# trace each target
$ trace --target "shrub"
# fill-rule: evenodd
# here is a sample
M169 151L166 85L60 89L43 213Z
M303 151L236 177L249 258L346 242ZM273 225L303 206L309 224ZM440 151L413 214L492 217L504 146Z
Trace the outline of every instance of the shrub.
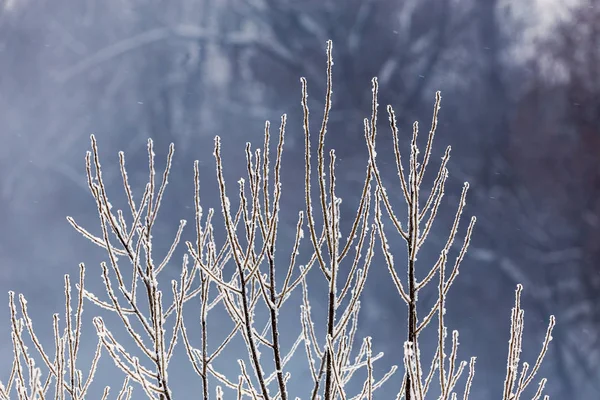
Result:
M280 172L287 116L282 116L273 168L270 153L270 124L266 122L264 147L253 152L250 143L246 144L247 180L239 180L239 205L233 210L224 179L220 137L215 138L214 156L226 241L218 246L213 223L213 208L205 216L200 201L199 164L195 161L195 242L187 242L180 279L171 281L172 301L166 301L157 281L181 240L185 221L181 221L170 250L159 263L153 250L152 233L168 180L175 147L171 145L161 183L156 184L153 143L148 141L150 177L139 203L134 200L121 151L120 168L130 214L129 222L121 210L113 211L102 176L96 139L91 135L92 150L86 156L87 181L99 214L101 235L95 236L68 216L68 220L79 233L107 251L108 261L100 263L107 297L101 299L85 289L85 264L80 264L78 294L73 300L69 275L65 276L66 325L62 334L58 314L54 314L54 358L49 355L33 328L24 297L19 295L20 313L12 291L9 296L14 355L11 373L5 386L0 384L0 398L8 400L13 390L20 399L45 399L53 389L55 398L83 399L90 395L90 385L102 353L106 352L125 377L117 399L132 398L133 382L151 399L173 399L168 372L178 339L199 379L204 400L214 388L218 399L224 398L224 387L237 393L238 398L287 400L290 375L285 366L299 348L305 351L312 380L310 398L372 399L374 392L393 377L399 389L397 398L425 399L437 375L441 399L457 399L459 390L467 400L474 376L475 358L458 363L458 331L452 332L449 357L444 315L446 298L467 250L475 222L472 217L460 251L451 269L446 269L449 250L456 237L469 186L465 183L449 237L435 264L423 274L416 267L417 255L431 229L443 197L451 148L447 147L431 191L421 199L424 174L430 160L441 97L437 92L432 123L423 157L419 161L418 124L414 123L407 176L404 171L393 107L387 107L401 192L408 207L408 222L401 223L378 167L376 145L378 109L378 83L374 77L371 119L364 119L364 135L369 156L358 208L345 241L340 228L340 198L336 196L335 153L332 149L326 162L325 139L331 105L332 43L327 44L327 86L324 115L317 141L315 180L313 172L306 80L301 78L305 141L305 210L299 212L293 248L287 260L276 256L282 188ZM378 247L395 286L408 308L407 335L404 345L404 375L396 374L396 366L376 380L372 364L383 354L374 355L371 337L364 338L357 351L355 345L361 294ZM524 362L519 373L523 326L519 284L512 313L506 377L502 399L518 399L535 376L548 349L555 318L551 317L544 344L532 369ZM99 341L86 377L77 363L81 342L83 304L86 300L118 316L142 360L126 349L100 316L92 318ZM279 316L291 293L302 291L301 330L293 345L284 351L281 341ZM318 268L328 286L325 332L315 330L306 277L311 268ZM237 381L216 370L213 362L238 333L245 342L249 357L238 360L240 373ZM207 333L208 313L218 305L224 308L235 326L229 335L209 342ZM419 336L429 324L437 325L437 350L426 372L419 348ZM183 308L192 299L200 299L200 337L191 337L186 329ZM420 290L437 279L438 298L424 317L417 317L417 297ZM384 220L407 245L407 259L405 263L389 245ZM361 393L348 394L348 383L360 369L367 371ZM304 266L296 266L305 228L308 232L311 249ZM254 318L259 307L264 307L269 318L265 329L257 329ZM275 281L275 264L285 263L289 266L282 284ZM46 372L36 366L25 342L32 342ZM406 265L408 280L399 279L399 264ZM457 383L468 365L464 389L458 390ZM533 398L540 399L546 380L542 379ZM131 263L130 280L119 257ZM233 272L225 277L226 265L233 265ZM272 358L268 361L261 359L261 350ZM109 388L105 387L102 398L108 398ZM342 264L347 272L347 277L341 274Z

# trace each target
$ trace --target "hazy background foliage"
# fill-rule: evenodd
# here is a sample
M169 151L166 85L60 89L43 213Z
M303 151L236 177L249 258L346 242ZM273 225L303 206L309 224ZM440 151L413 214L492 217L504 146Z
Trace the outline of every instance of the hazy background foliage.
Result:
M461 329L462 354L478 356L474 398L489 398L501 389L484 383L502 381L513 287L519 281L525 285L523 302L527 317L532 355L537 351L550 313L558 315L553 344L542 373L550 379L549 393L559 398L596 398L600 392L600 306L600 159L600 0L548 1L526 4L505 0L128 0L0 0L0 293L11 289L26 294L34 320L49 329L52 313L62 310L62 274L76 275L79 261L87 262L90 289L101 272L93 268L103 255L71 229L63 217L70 215L89 227L96 227L97 212L86 188L83 158L92 132L99 138L107 183L118 189L117 150L125 150L133 189L142 192L147 172L146 138L153 138L158 159L164 159L170 141L177 149L171 179L156 230L158 249L167 247L180 219L193 216L192 161L199 158L206 206L217 206L212 141L215 134L222 136L227 175L232 183L244 173L243 142L261 144L265 118L276 123L283 112L289 115L283 169L285 224L292 238L302 200L303 154L299 76L307 76L312 110L320 110L325 89L324 48L327 38L334 42L334 93L328 145L338 150L338 187L346 212L353 215L367 156L361 121L370 114L371 77L379 76L381 105L394 104L406 148L413 119L428 125L435 90L442 90L443 100L437 139L437 158L446 144L454 145L447 202L455 205L463 180L472 184L466 213L478 216L478 225L460 277L449 299L449 327ZM377 324L374 340L386 354L389 365L401 357L405 331L404 312L383 267L372 269L363 300L363 326ZM455 209L443 208L429 242L440 248ZM9 324L1 324L0 355L11 352ZM192 376L186 368L173 376L182 381ZM2 308L0 315L7 322L9 308ZM0 374L7 375L10 365L1 365ZM115 189L111 195L115 202L122 192ZM382 132L387 132L387 122L381 118ZM113 369L103 369L108 380ZM392 162L387 175L394 177ZM431 261L438 256L432 247Z

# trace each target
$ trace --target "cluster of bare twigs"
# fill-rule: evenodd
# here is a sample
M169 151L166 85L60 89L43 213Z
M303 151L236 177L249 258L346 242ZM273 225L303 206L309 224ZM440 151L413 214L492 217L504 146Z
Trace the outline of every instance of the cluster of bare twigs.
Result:
M108 252L108 262L101 263L106 293L104 301L84 288L86 266L81 265L74 317L69 275L65 277L66 325L61 333L58 314L54 316L55 355L52 359L35 333L24 296L19 296L21 318L12 291L10 301L14 355L12 371L6 385L0 385L0 399L9 399L13 390L20 399L46 399L53 388L55 399L83 399L90 395L90 384L101 356L105 351L126 377L117 398L130 399L135 382L149 399L173 399L167 371L179 339L200 382L205 400L213 389L220 400L228 388L240 398L267 399L289 399L286 365L299 348L304 348L313 382L310 399L373 399L373 393L395 374L396 366L376 380L373 365L383 354L373 354L371 338L364 338L357 351L355 345L361 296L378 243L397 291L408 307L408 335L405 342L404 375L398 378L398 399L425 399L436 374L439 378L439 399L456 399L458 379L469 364L462 398L468 399L474 375L475 358L458 363L458 331L452 333L450 356L446 355L445 301L468 246L476 218L470 220L462 247L449 274L446 270L448 254L457 234L467 192L465 183L452 229L436 263L421 278L417 278L416 257L433 225L445 189L450 146L446 151L429 196L420 198L425 169L429 163L441 98L438 92L423 160L419 161L417 144L418 124L413 125L408 176L404 172L394 111L387 106L401 191L408 208L408 221L405 228L393 207L376 161L377 110L378 80L373 79L372 116L363 123L369 158L357 212L344 241L340 226L340 198L336 195L335 152L330 150L328 164L325 155L325 140L332 95L332 43L327 44L327 88L324 114L318 137L316 169L318 194L314 197L311 186L312 159L306 79L301 79L305 140L305 210L299 212L292 252L286 259L276 256L282 184L280 172L287 117L282 116L273 169L270 154L270 124L266 122L264 147L253 152L250 144L246 144L247 180L240 179L237 210L233 211L224 178L220 139L216 136L214 153L226 239L219 247L213 228L214 209L209 210L205 217L200 199L199 166L195 162L195 243L187 242L180 278L171 282L173 301L166 305L158 279L181 240L185 223L182 219L170 249L159 263L152 249L152 232L168 180L174 149L171 145L161 183L156 185L153 143L148 141L149 179L139 203L134 200L125 166L124 155L120 152L120 168L131 217L129 224L121 209L114 213L106 192L95 137L91 137L92 150L86 157L87 182L98 209L102 235L96 236L68 217L75 230ZM86 300L104 309L116 313L144 358L140 359L127 350L99 316L93 319L99 341L86 377L77 363L81 334L83 305ZM541 351L531 372L526 362L518 374L523 327L519 285L513 311L504 400L519 398L538 370L550 342L554 320L553 316ZM307 288L307 274L315 264L328 284L327 318L323 334L316 331ZM301 329L293 345L284 351L280 338L279 314L295 290L302 290ZM247 344L248 358L238 360L240 371L237 381L214 369L213 362L238 333ZM224 307L235 326L227 337L209 343L207 334L208 314L218 303ZM419 349L419 335L436 317L439 341L426 376ZM417 293L438 276L438 299L424 318L417 317ZM182 313L187 301L200 298L200 338L189 336ZM407 243L408 257L406 265L389 246L384 223L384 210L395 231ZM348 394L347 385L359 369L366 369L367 377L359 394ZM297 266L300 245L307 227L312 249L303 266ZM25 330L47 371L45 377L26 347ZM259 331L254 319L258 306L266 307L269 322ZM282 284L275 281L275 268L282 263L289 265ZM275 368L269 372L260 358L261 349L268 352ZM125 278L121 257L131 263L130 279ZM402 283L398 264L407 266L408 282ZM231 276L223 276L227 263L236 266ZM546 382L543 378L533 399L539 399ZM342 267L349 271L345 279L340 278ZM108 399L109 387L105 388L101 399Z

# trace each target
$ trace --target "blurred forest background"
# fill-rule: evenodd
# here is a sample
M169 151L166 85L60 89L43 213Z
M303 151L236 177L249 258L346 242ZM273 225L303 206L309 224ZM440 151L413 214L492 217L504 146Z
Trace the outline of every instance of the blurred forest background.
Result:
M313 121L319 120L325 91L325 40L333 39L334 93L328 146L336 149L339 161L338 186L347 213L353 213L367 158L361 119L370 115L371 77L380 77L380 137L390 138L385 106L391 104L395 107L406 153L413 120L420 120L423 132L428 129L436 89L443 95L435 157L450 143L453 147L446 207L433 231L430 260L434 260L444 242L464 180L471 183L466 214L479 217L472 244L448 301L450 329L461 329L461 359L478 356L474 398L491 398L502 391L514 285L523 282L526 319L524 359L534 357L539 350L549 313L558 316L553 341L541 375L549 378L549 395L565 399L596 399L600 397L600 87L600 0L547 1L465 0L0 0L0 294L0 305L8 289L26 294L39 327L51 333L51 314L63 310L62 274L77 274L79 261L87 262L90 280L100 280L96 264L102 254L66 223L67 214L88 228L97 227L97 215L86 185L83 158L93 132L98 138L107 180L120 197L117 151L125 150L131 180L140 195L147 175L146 138L152 137L161 164L171 141L176 145L174 166L158 227L170 238L181 218L191 219L193 208L193 160L200 159L206 207L217 205L212 151L214 134L222 137L230 186L244 173L243 142L250 141L261 146L265 119L277 126L281 113L289 115L283 168L284 190L288 190L285 223L293 236L298 210L302 209L303 145L299 76L307 76ZM405 333L405 311L388 281L388 272L381 265L367 282L362 320L380 327L371 335L389 364L400 361ZM0 308L0 360L11 353L8 306ZM390 178L396 173L392 153L379 158L389 157ZM175 380L192 377L183 367ZM9 372L9 364L0 366L3 380ZM107 376L120 374L109 362Z

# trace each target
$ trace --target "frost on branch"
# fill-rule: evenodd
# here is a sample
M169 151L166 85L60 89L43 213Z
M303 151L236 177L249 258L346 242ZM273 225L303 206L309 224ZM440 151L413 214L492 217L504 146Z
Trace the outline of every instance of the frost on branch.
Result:
M110 202L102 172L96 138L91 136L91 150L86 157L87 183L98 213L100 233L95 235L68 216L67 221L85 238L106 251L106 260L96 267L106 290L101 295L85 289L85 266L81 264L77 296L72 296L69 276L65 277L65 307L62 321L57 314L53 317L54 355L42 345L29 316L25 297L19 296L19 311L12 291L9 296L13 351L12 371L5 384L0 383L0 399L42 399L51 397L84 400L88 394L101 356L106 354L124 377L117 399L139 398L170 400L174 398L169 369L177 347L181 349L198 378L198 390L205 400L214 392L217 398L288 399L372 399L384 383L398 392L396 399L425 400L432 385L439 385L440 400L470 397L476 359L458 361L459 333L454 330L448 339L446 299L468 249L476 219L472 216L466 228L459 228L469 184L464 185L450 232L435 264L420 266L417 256L432 228L444 195L451 147L447 147L430 190L423 190L425 171L429 164L442 96L437 92L424 152L418 146L419 125L413 123L409 157L403 160L395 112L390 105L387 109L399 186L389 190L377 162L378 79L372 79L371 118L364 118L364 135L369 158L355 214L346 232L341 232L341 198L337 193L335 151L326 152L327 129L332 102L332 41L327 42L324 114L312 149L307 79L301 78L305 154L304 187L305 208L298 211L295 236L288 255L276 250L283 188L281 174L287 116L281 118L274 156L270 152L271 139L270 122L265 123L264 145L253 152L251 143L245 145L246 177L239 179L235 195L225 181L221 139L215 136L216 185L225 237L218 239L213 223L214 209L204 215L200 195L199 162L194 163L195 240L185 241L179 279L169 281L172 299L168 300L161 274L180 246L186 221L182 219L166 253L160 256L153 246L153 230L171 171L174 147L170 145L164 172L157 183L153 141L148 141L148 180L142 195L132 193L123 153L118 153L127 213ZM407 333L398 334L398 343L404 343L403 374L398 374L395 365L379 377L374 366L383 356L369 337L357 340L362 295L374 258L379 251L397 292L408 309ZM519 284L512 314L506 377L502 400L518 399L533 380L548 349L555 321L553 316L534 367L525 362L519 371L525 313L519 305L522 288ZM78 364L85 301L117 316L121 335L98 315L92 319L97 339L96 351L86 368ZM327 288L325 320L318 321L313 311L307 275L313 268ZM288 393L293 377L288 366L293 357L306 359L310 382L302 382L307 393ZM438 338L434 357L426 364L420 351L420 335L427 326L435 326ZM214 310L225 312L232 323L228 334L218 338L208 334ZM438 294L425 315L417 315L418 293L428 284L436 285ZM299 311L286 303L296 292L301 298L298 329L282 327L281 317ZM240 372L236 378L216 369L223 359L238 361L231 366ZM451 261L449 253L460 230L466 232L458 255ZM234 339L245 342L246 354L231 355L227 350ZM398 254L390 239L393 234L406 244L407 256ZM364 378L360 390L352 393L350 382L355 381L359 371ZM546 380L542 379L533 398L540 399ZM276 268L287 268L283 280L277 281ZM469 365L464 389L457 384ZM190 324L199 324L199 334L191 334ZM108 398L109 387L105 387L102 399ZM137 348L124 348L126 340ZM316 185L311 187L314 172ZM282 336L291 333L290 341Z

